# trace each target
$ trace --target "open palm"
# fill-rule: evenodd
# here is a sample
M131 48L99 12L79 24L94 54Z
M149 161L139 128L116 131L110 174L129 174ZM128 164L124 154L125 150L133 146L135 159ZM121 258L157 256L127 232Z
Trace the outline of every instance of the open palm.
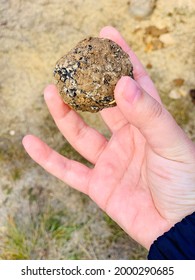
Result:
M56 124L62 133L75 149L95 166L90 168L78 162L65 158L54 151L38 138L30 135L26 136L23 141L26 150L33 159L49 172L78 190L88 195L133 238L148 249L154 240L184 216L192 211L192 200L182 211L178 211L183 203L188 192L188 185L191 186L195 180L193 170L195 162L194 157L195 151L194 146L160 103L160 99L152 82L135 55L129 48L119 33L114 28L108 27L102 30L100 36L109 38L117 43L129 54L134 67L135 82L128 77L123 77L118 83L115 90L116 107L102 110L101 115L112 134L109 141L100 133L86 124L77 113L69 108L60 98L54 85L48 86L45 90L45 100ZM183 183L186 187L184 192Z

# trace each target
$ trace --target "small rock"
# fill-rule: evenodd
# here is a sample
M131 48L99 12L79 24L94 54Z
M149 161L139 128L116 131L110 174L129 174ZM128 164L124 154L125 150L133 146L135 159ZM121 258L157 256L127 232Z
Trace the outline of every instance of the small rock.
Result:
M181 87L177 89L172 89L169 94L169 97L173 99L180 99L182 97L186 97L187 95L187 89L185 87Z
M169 97L172 99L180 99L181 97L178 91L174 89L170 91L172 92L169 93Z
M10 130L9 133L12 137L13 136L15 135L15 130Z
M153 11L155 7L156 1L157 0L131 0L130 3L130 11L132 15L138 18L144 18L150 15Z
M159 40L163 43L168 46L171 45L175 44L175 41L173 37L170 33L167 33L160 35Z

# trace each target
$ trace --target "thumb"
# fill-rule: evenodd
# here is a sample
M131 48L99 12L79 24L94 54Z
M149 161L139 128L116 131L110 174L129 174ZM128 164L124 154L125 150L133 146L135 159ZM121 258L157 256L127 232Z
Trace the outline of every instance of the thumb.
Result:
M120 110L127 120L134 126L139 129L141 133L145 138L147 142L155 152L164 157L177 160L177 159L181 159L181 153L183 155L186 160L186 150L193 146L191 142L187 137L183 130L178 126L176 122L171 115L165 108L165 107L156 100L142 89L137 82L129 77L122 77L117 84L115 90L115 99L118 106Z

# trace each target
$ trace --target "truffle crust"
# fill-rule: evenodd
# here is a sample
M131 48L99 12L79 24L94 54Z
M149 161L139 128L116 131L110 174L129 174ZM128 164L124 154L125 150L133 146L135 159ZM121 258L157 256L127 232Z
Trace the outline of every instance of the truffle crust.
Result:
M65 102L73 109L82 111L97 112L105 108L112 107L116 105L114 98L114 89L121 76L131 76L133 79L133 68L128 55L114 42L108 39L89 37L80 42L69 52L58 61L54 70L54 76L57 81L59 92Z

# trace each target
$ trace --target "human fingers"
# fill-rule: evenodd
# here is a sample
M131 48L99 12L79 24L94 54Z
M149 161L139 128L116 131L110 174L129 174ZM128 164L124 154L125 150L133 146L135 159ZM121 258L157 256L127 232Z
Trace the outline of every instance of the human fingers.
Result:
M49 85L44 92L44 96L46 103L53 118L57 126L61 132L70 144L84 157L91 162L95 163L97 159L106 146L107 142L106 138L96 130L88 126L76 112L63 102L57 91L57 88L53 85Z
M133 65L133 72L135 80L137 80L144 89L151 94L154 98L160 102L160 98L153 83L147 73L143 66L137 57L127 44L124 39L118 31L114 28L110 26L105 26L100 32L100 37L110 39L115 42L122 47L122 48L130 57L130 59ZM127 121L126 119L117 106L116 107L107 109L101 111L101 115L103 119L109 128L112 132L118 130L125 125L126 125Z
M187 137L183 130L179 127L173 118L167 110L157 101L138 85L138 83L129 77L122 77L117 84L115 91L115 98L118 106L121 111L130 123L139 129L142 134L146 139L146 140L153 150L158 154L164 157L175 160L188 160L191 156L192 147L192 143Z
M156 89L152 81L148 75L142 64L134 53L125 41L124 39L118 31L114 28L110 26L105 26L100 32L100 37L106 38L110 39L115 42L128 54L133 65L133 72L135 80L141 85L141 87L157 100L160 102L160 98Z
M80 163L66 158L59 154L38 138L32 135L28 135L24 137L22 142L25 149L32 159L45 169L45 170L74 188L86 194L88 193L88 183L90 175L91 169Z
M114 132L119 130L121 127L125 126L128 122L117 106L115 106L115 107L103 109L104 110L100 111L100 114L102 118L108 127L111 132L114 133Z

